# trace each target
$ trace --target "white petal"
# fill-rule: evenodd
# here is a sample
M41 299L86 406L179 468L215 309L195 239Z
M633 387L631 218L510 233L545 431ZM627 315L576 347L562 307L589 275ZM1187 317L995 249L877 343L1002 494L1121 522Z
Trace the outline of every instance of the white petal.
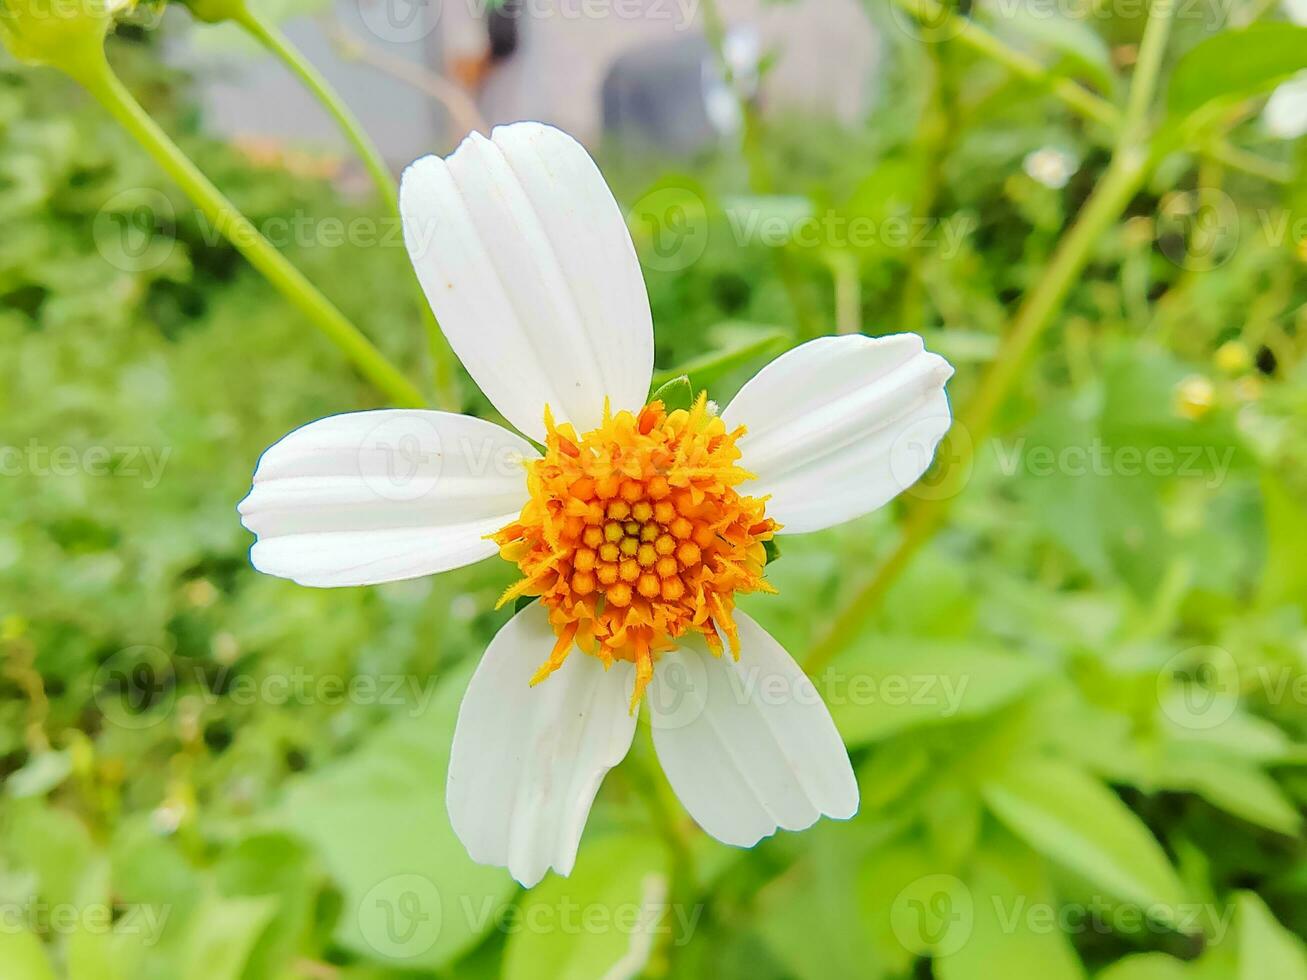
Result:
M250 551L253 565L261 571L312 586L345 586L394 581L448 570L486 558L498 549L483 537L515 518L527 497L523 460L539 456L529 443L500 426L468 416L422 410L387 410L339 415L318 420L291 432L264 453L254 474L252 490L239 506L243 524L260 538Z
M728 653L716 658L697 640L658 660L648 694L655 748L672 787L690 815L711 835L727 844L748 847L779 829L802 830L824 815L840 819L852 818L858 807L858 789L848 755L828 711L812 683L776 640L745 614L735 612L742 647L738 663Z
M496 127L490 140L473 132L447 160L432 155L414 162L403 175L401 198L406 243L427 296L456 354L490 400L520 430L541 442L546 402L559 421L570 420L583 432L600 425L606 396L615 411L643 406L652 377L653 349L651 313L636 254L624 218L593 160L579 143L561 131L534 122Z
M772 361L747 383L722 413L729 429L742 424L749 430L740 440L741 465L758 479L741 485L741 491L755 496L772 495L766 513L784 525L785 533L808 532L839 524L882 506L913 483L924 473L952 419L943 386L953 372L946 360L924 350L921 338L911 333L878 338L859 336L824 337L801 345Z
M1280 139L1296 139L1307 134L1307 72L1302 72L1278 86L1272 93L1263 111L1263 119L1268 132Z
M496 634L471 680L460 709L452 745L447 787L447 804L452 826L475 862L507 867L514 878L528 888L537 883L551 866L561 875L570 874L589 810L604 775L627 755L637 723L628 707L634 678L630 664L619 662L606 671L600 661L574 648L562 667L533 687L528 682L556 642L545 611L538 601L520 612Z

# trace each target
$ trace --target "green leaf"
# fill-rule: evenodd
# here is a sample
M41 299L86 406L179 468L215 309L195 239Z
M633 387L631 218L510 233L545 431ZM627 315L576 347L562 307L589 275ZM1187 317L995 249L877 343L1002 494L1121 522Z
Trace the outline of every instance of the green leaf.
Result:
M438 968L472 947L494 925L490 911L517 887L503 869L474 864L449 825L443 795L456 709L467 683L465 670L443 680L430 704L382 727L356 752L291 784L275 822L312 844L343 893L343 910L337 923L336 940L350 950L377 961L398 964L411 969Z
M1210 37L1191 48L1178 62L1171 76L1168 95L1168 110L1174 116L1187 116L1213 100L1237 100L1267 91L1281 81L1307 67L1307 27L1276 22L1257 24L1238 30L1225 31Z
M506 980L533 980L542 976L562 980L584 980L607 976L633 976L642 973L658 940L670 934L672 941L688 939L696 923L684 918L696 911L669 901L669 855L660 840L643 835L621 835L585 842L573 872L567 879L552 874L498 920L509 936L504 955L503 976Z
M1117 961L1097 975L1096 980L1187 980L1191 974L1185 962L1167 954L1158 952L1152 952L1127 956Z
M1085 972L1065 932L1056 924L1056 900L1041 858L1013 841L1007 848L991 845L979 855L966 881L971 897L971 928L967 939L957 949L936 959L933 974L941 980L977 980L1037 977L1041 980L1082 980Z
M781 554L781 550L779 542L773 538L763 542L764 549L766 556L766 564L770 564L780 558Z
M181 976L186 980L239 980L243 977L246 963L257 940L276 912L277 901L272 898L224 898L211 894L202 902L190 924L190 931L185 944L184 964Z
M762 942L784 969L782 975L799 980L827 980L832 977L874 980L883 976L879 953L868 932L858 898L862 861L873 837L878 844L880 837L869 822L845 823L822 821L805 833L800 859L758 891L756 899L755 929Z
M1048 670L1036 660L991 651L969 644L921 640L917 637L888 637L867 637L855 651L838 659L829 670L829 682L824 689L835 722L849 747L856 747L918 726L946 724L987 714L1017 698Z
M1259 896L1250 892L1241 892L1237 899L1238 939L1238 980L1307 980L1307 961L1302 942L1277 921Z
M1163 777L1166 788L1188 790L1200 795L1214 805L1236 816L1282 834L1296 836L1301 829L1302 819L1296 808L1270 776L1248 765L1209 755L1195 755L1178 758L1169 758L1164 767Z
M678 410L690 410L694 400L694 391L689 378L686 374L682 374L662 384L650 395L649 402L661 401L668 413Z
M1117 82L1109 48L1100 35L1082 19L1074 19L1059 12L1057 8L1029 8L1023 5L996 4L991 1L980 5L988 20L1007 33L1014 33L1056 51L1081 71L1087 73L1099 88L1110 94L1116 88Z
M1294 495L1279 479L1267 473L1261 483L1266 529L1267 553L1260 598L1268 606L1293 603L1307 615L1307 549L1307 510L1300 496Z
M539 598L538 596L523 595L518 597L514 602L514 615L528 606Z
M29 931L15 929L10 925L0 930L0 961L3 965L5 980L56 980L40 940Z
M982 793L991 810L1014 833L1049 858L1068 867L1113 896L1145 907L1151 913L1173 924L1179 917L1178 906L1185 901L1185 890L1160 845L1136 815L1107 786L1066 763L1027 757L1014 764L1007 772L982 784Z
M683 376L693 376L702 388L717 378L755 358L784 350L792 339L791 333L783 328L755 323L725 322L712 327L712 332L726 335L726 342L716 350L690 359L672 368L655 372L652 383L660 391L662 386Z

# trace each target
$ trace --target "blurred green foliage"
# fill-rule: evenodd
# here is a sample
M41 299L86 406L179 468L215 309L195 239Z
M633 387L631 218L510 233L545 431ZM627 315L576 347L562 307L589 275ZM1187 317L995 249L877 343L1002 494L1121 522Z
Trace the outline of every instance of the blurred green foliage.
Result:
M1166 161L1098 248L975 462L949 523L898 579L866 628L816 677L851 751L863 789L860 815L736 851L704 838L677 808L644 734L599 795L574 874L522 893L502 870L472 865L447 824L442 796L453 718L470 666L507 613L491 611L512 570L497 561L430 579L371 589L313 590L253 573L235 511L261 449L306 420L378 404L329 347L294 316L87 100L52 73L0 69L0 634L0 970L5 980L283 980L287 978L705 976L765 978L1306 978L1307 878L1300 814L1307 801L1307 338L1302 147L1270 147L1297 176L1283 188L1178 155ZM1097 181L1105 156L1082 124L1041 93L950 45L920 45L891 30L886 88L865 127L814 119L768 119L763 148L780 193L748 197L748 164L728 147L688 164L605 156L646 265L661 369L688 371L720 401L775 351L803 339L805 307L823 330L850 314L868 334L918 329L959 367L949 394L961 404L991 361L1015 300L1041 276L1058 235ZM369 203L346 200L303 154L242 151L205 138L182 77L162 71L140 35L125 31L112 55L151 111L257 225L380 222ZM898 506L829 532L789 539L768 572L781 592L743 605L799 656L894 542ZM398 362L421 371L421 341L401 243L288 235L284 251ZM1054 32L1041 22L1025 35L1111 91L1120 65L1098 34ZM1028 175L1027 154L1051 146L1072 162L1063 188ZM668 199L685 221L670 252L660 246ZM1109 24L1111 45L1138 39ZM782 228L779 244L747 229ZM1198 40L1178 29L1176 53Z

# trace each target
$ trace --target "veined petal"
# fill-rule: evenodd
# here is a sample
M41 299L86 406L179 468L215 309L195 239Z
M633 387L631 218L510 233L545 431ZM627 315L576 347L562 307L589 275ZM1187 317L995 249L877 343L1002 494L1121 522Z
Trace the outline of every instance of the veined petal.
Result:
M558 421L572 421L581 432L600 425L606 397L615 411L642 407L652 377L653 349L651 313L636 254L622 214L594 162L582 146L564 132L538 123L525 122L495 128L490 139L473 132L447 160L428 155L408 167L402 180L401 201L406 243L427 297L456 353L483 391L510 422L537 441L544 441L543 408L548 403Z
M774 638L739 610L734 613L740 636L740 658L715 657L695 640L659 660L648 694L655 749L671 785L688 812L703 829L724 843L748 847L779 829L802 830L824 815L845 820L858 811L858 789L848 755L827 709L810 680Z
M511 522L527 498L524 461L538 455L527 441L500 426L468 416L421 410L384 410L334 416L315 421L288 434L264 453L254 475L252 492L238 505L243 524L260 538L250 551L253 565L261 571L312 586L345 586L395 581L448 570L490 557L498 548L484 537Z
M729 429L743 424L749 430L738 442L743 467L758 477L739 488L752 496L771 495L766 512L784 526L784 533L808 532L839 524L878 508L914 483L925 471L952 419L944 387L953 370L943 358L925 351L919 335L899 334L876 339L858 335L819 338L795 348L772 361L747 383L722 413Z
M446 796L452 826L476 862L507 867L512 876L527 888L537 883L550 867L562 875L570 874L589 810L604 775L627 755L637 720L627 709L634 674L629 663L619 662L606 670L598 659L575 650L548 679L532 687L529 681L557 641L544 608L538 601L525 608L499 630L483 656L461 704L452 745Z

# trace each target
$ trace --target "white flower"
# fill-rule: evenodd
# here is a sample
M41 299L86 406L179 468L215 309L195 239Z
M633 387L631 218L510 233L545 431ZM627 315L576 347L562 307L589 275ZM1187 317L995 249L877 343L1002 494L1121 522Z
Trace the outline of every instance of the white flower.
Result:
M1277 87L1272 93L1263 111L1263 121L1268 133L1282 139L1296 139L1307 134L1307 72L1302 72Z
M1063 188L1078 168L1078 162L1074 156L1056 147L1043 147L1027 154L1023 161L1023 168L1028 176L1047 187L1054 189Z
M1267 131L1273 136L1283 139L1296 139L1307 134L1307 72L1300 72L1291 79L1280 84L1273 92L1264 109L1262 119ZM1295 24L1307 26L1307 0L1283 0L1284 11Z
M851 818L859 802L854 774L829 712L791 656L733 603L736 591L767 591L765 542L780 528L796 534L830 527L881 506L922 475L951 420L943 385L953 371L914 335L825 337L802 345L768 364L716 417L703 396L687 411L647 403L653 360L651 313L634 248L621 214L593 161L574 139L541 124L521 123L470 136L449 158L421 158L404 174L401 195L406 241L427 295L463 365L507 420L544 449L489 421L434 411L377 411L324 418L288 434L263 455L240 513L258 539L250 554L257 569L316 587L372 584L436 573L500 554L520 566L524 578L503 597L540 596L503 626L487 649L463 699L451 752L446 796L452 825L476 861L504 866L525 886L538 882L549 868L568 874L599 782L631 747L640 695L649 703L656 754L687 811L711 835L732 845L749 846L778 829L804 829L821 816Z

